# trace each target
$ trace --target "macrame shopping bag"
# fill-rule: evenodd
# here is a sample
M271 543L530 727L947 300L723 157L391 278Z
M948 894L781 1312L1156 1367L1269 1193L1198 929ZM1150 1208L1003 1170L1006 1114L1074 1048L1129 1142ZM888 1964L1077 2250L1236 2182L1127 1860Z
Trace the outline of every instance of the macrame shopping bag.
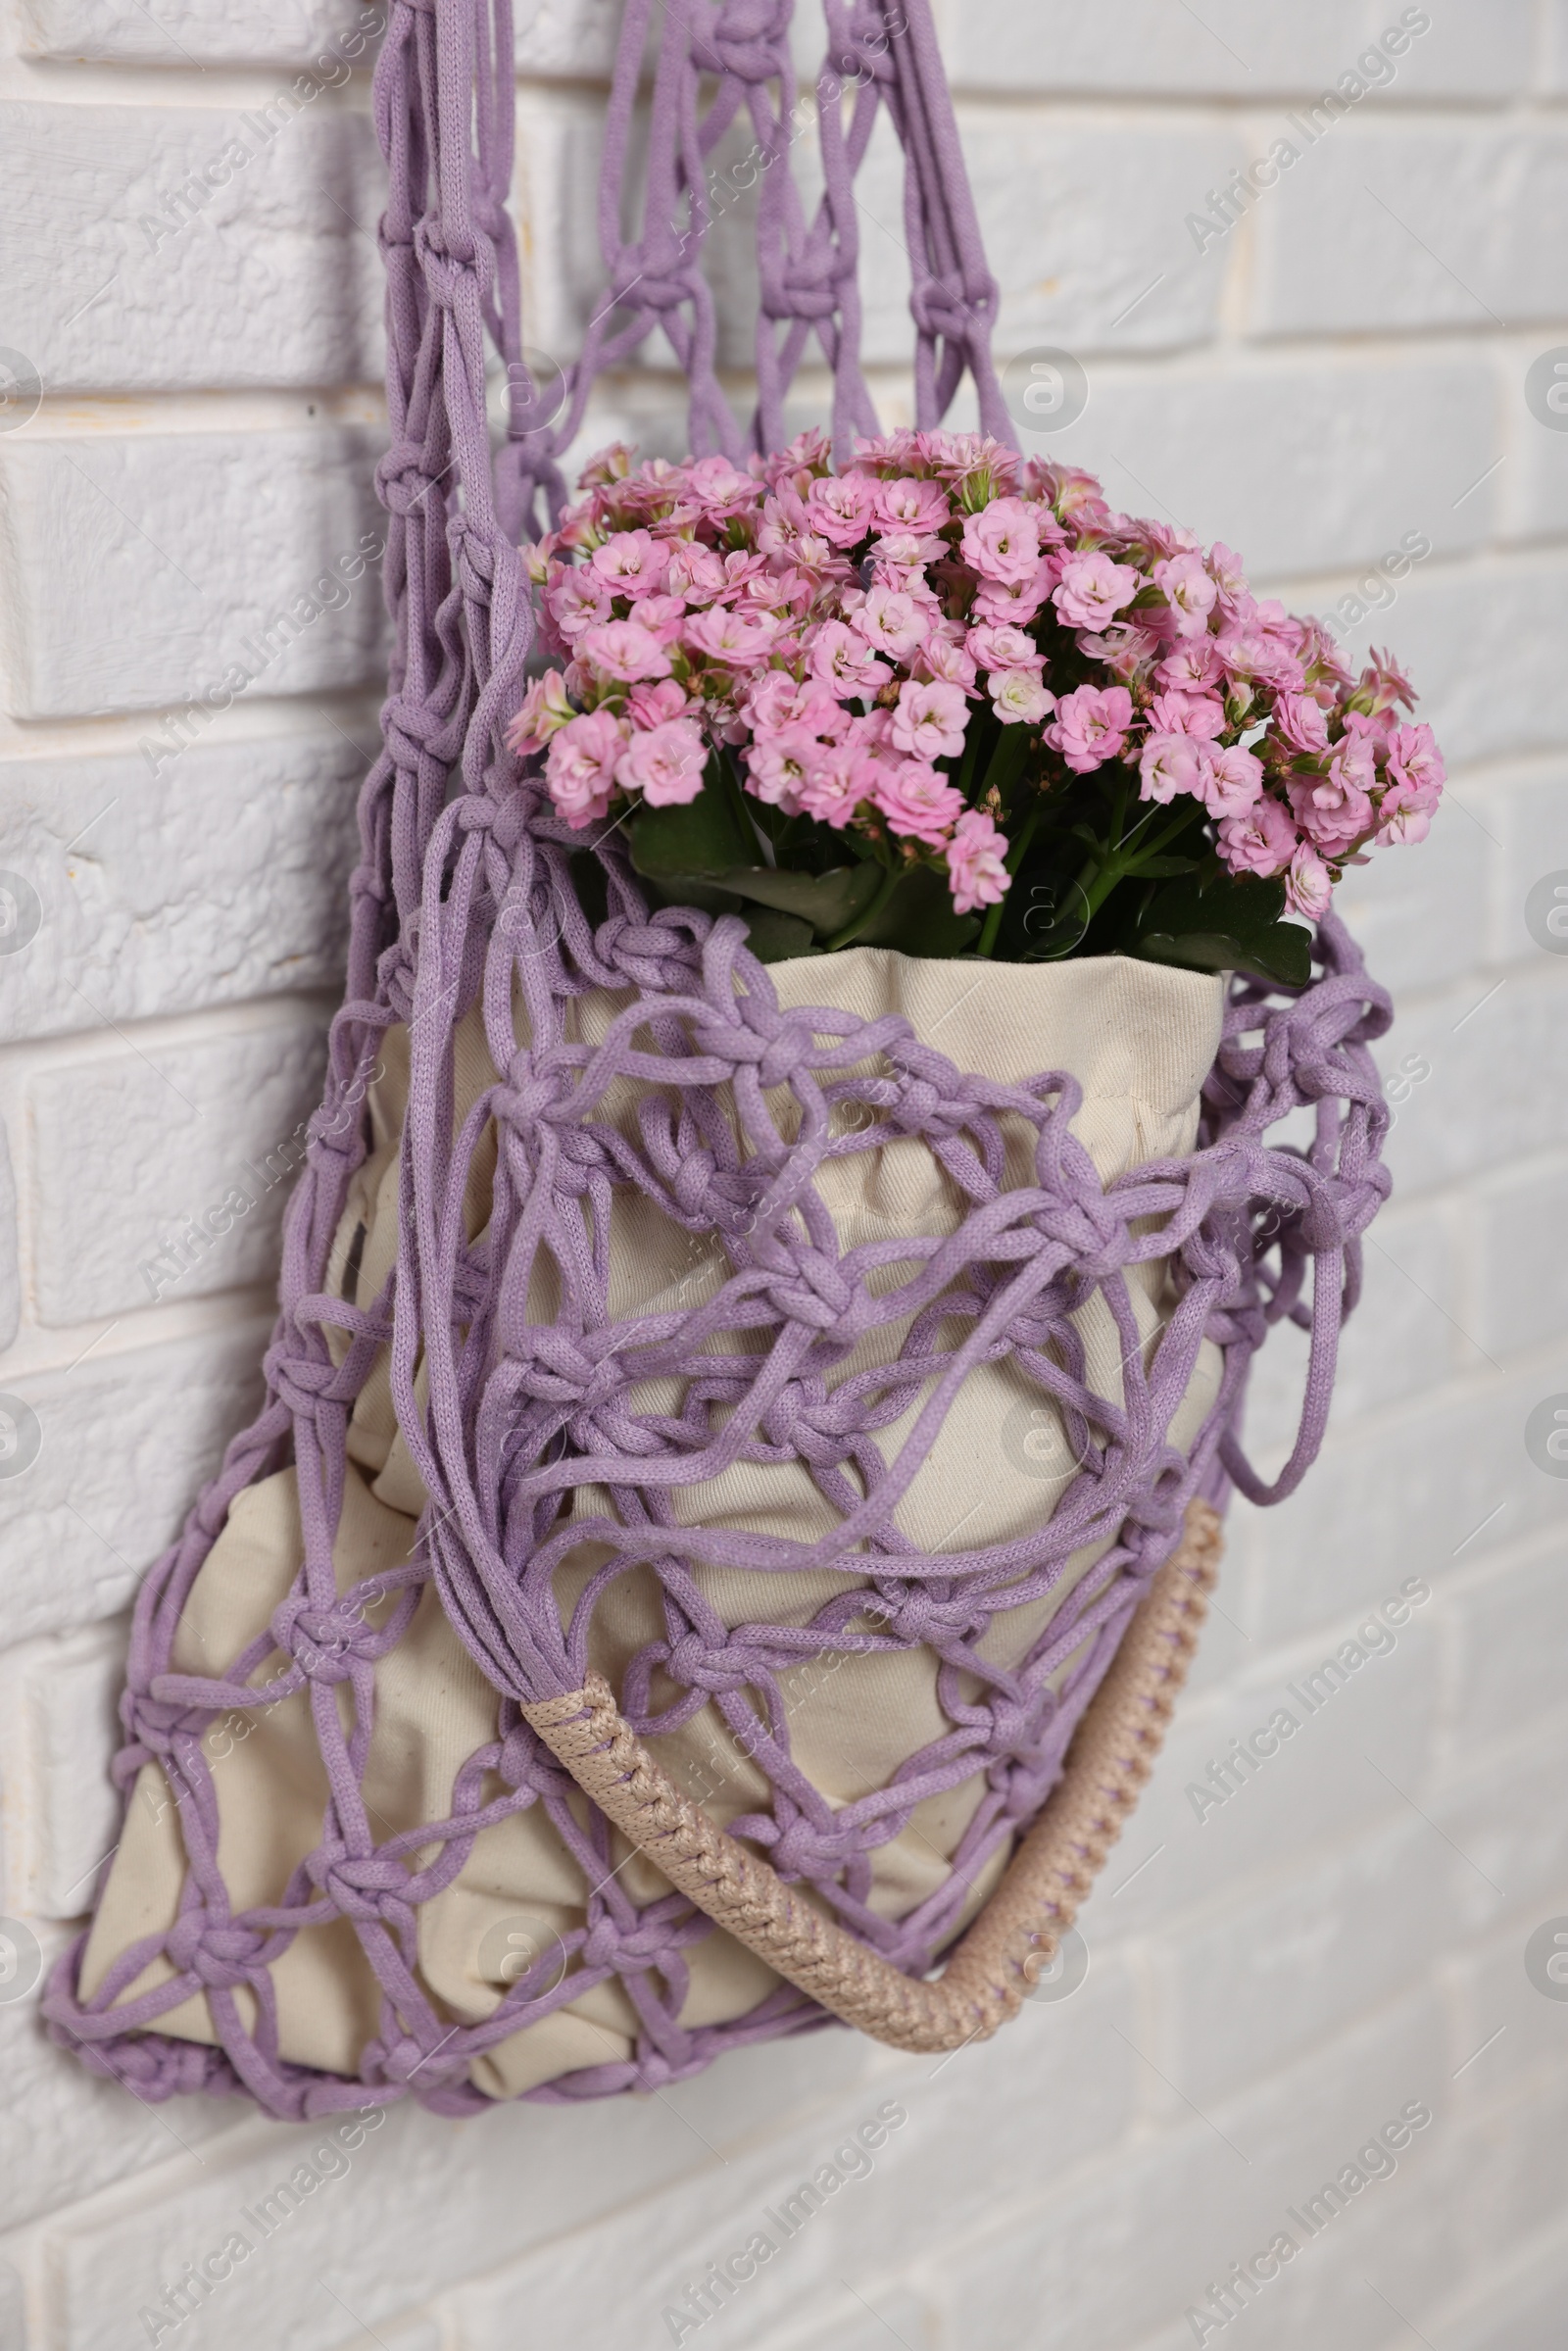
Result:
M1295 990L1113 956L1021 966L928 960L869 947L762 965L739 917L649 904L614 827L585 847L502 737L521 699L534 623L518 539L564 495L556 458L575 439L594 381L662 325L690 383L693 451L745 455L715 376L714 306L702 272L707 158L743 114L766 162L759 196L758 452L783 446L785 399L812 332L832 371L835 438L877 429L858 367L855 173L884 107L906 151L918 424L936 426L968 370L986 431L1008 437L987 346L995 309L926 2L827 5L830 55L816 114L825 192L808 219L788 171L796 103L786 4L702 0L662 18L639 241L621 241L622 183L653 0L630 0L612 96L600 220L611 281L554 429L521 358L510 185L512 24L505 0L397 0L375 84L388 172L388 582L397 640L381 755L362 796L348 986L286 1239L267 1400L138 1597L124 1695L126 1824L92 1925L51 1980L51 2030L141 2097L241 2089L285 2118L409 2095L453 2114L515 2093L556 2100L663 2085L730 2047L843 2019L904 2049L954 2048L1013 2015L1077 1908L1150 1768L1201 1618L1229 1485L1263 1502L1292 1492L1318 1447L1362 1232L1389 1188L1377 1155L1386 1117L1368 1050L1390 1010L1332 915L1318 926L1319 978ZM1246 1462L1238 1430L1250 1355L1284 1316L1312 1331L1298 1444L1272 1486ZM506 367L507 435L492 462L484 401L489 353ZM1269 1146L1269 1128L1309 1106L1311 1147Z

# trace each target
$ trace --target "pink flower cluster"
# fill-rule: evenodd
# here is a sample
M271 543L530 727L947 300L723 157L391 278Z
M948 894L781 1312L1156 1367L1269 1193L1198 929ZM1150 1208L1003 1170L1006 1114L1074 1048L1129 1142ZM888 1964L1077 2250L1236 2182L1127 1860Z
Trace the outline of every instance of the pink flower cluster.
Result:
M584 471L584 496L529 554L546 650L563 664L533 681L507 739L520 754L544 753L548 791L570 826L588 827L629 794L659 808L695 799L712 754L727 747L754 797L781 812L866 835L885 861L937 863L961 913L997 904L1009 885L1006 835L1032 798L1091 776L1150 803L1198 802L1230 871L1285 877L1292 906L1319 915L1343 865L1369 845L1420 840L1441 793L1445 769L1429 728L1398 720L1411 689L1387 656L1353 679L1319 624L1253 598L1233 553L1167 526L1112 513L1090 474L1029 460L977 436L903 431L864 443L842 473L818 432L743 470L715 456L678 466L612 448ZM1022 743L1002 788L990 780L1002 745Z

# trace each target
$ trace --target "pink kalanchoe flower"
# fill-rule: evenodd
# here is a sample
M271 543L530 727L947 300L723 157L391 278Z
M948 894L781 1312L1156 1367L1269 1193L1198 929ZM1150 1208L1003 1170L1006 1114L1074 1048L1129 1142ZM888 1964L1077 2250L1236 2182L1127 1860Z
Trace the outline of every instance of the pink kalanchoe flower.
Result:
M1252 873L1269 879L1285 871L1298 845L1298 833L1287 809L1267 792L1243 815L1221 819L1217 828L1220 849L1231 873Z
M916 675L956 686L967 695L975 690L977 677L976 661L963 643L956 643L939 631L931 631L910 660Z
M721 607L695 613L687 622L684 639L688 647L730 667L758 666L768 661L783 633L783 622L767 612L746 616L728 608Z
M1252 754L1239 747L1220 748L1209 744L1201 753L1197 793L1211 816L1219 819L1243 815L1260 799L1263 788L1262 762Z
M656 635L636 620L606 621L586 630L579 643L579 654L600 671L616 680L627 683L668 675L671 665L669 655Z
M942 847L964 805L962 797L928 761L906 759L895 761L878 760L874 786L874 801L893 831L934 848Z
M708 749L698 728L688 720L672 719L645 731L635 731L615 763L615 779L626 791L640 791L648 804L655 807L683 805L697 798L702 789Z
M941 484L930 480L904 476L894 480L874 482L874 510L879 519L891 529L938 533L951 518L951 503Z
M1279 690L1299 693L1304 685L1304 670L1298 658L1281 638L1255 619L1247 619L1225 630L1215 639L1216 649L1224 667L1233 678L1264 684Z
M1160 686L1185 691L1200 691L1222 681L1222 666L1213 640L1206 636L1184 640L1157 664L1153 675Z
M975 595L972 608L972 619L979 625L1025 627L1038 613L1058 577L1058 560L1052 556L1043 556L1028 576L1015 582L982 581Z
M687 615L685 600L679 596L655 593L642 598L634 608L635 617L640 625L649 630L662 645L673 645L680 637Z
M1316 847L1334 857L1349 850L1374 824L1374 810L1370 795L1376 776L1369 745L1351 737L1337 749L1324 774L1290 777L1287 787L1292 807L1300 829Z
M1372 712L1392 710L1396 704L1402 702L1407 709L1413 707L1414 693L1409 681L1389 651L1371 648L1367 666L1363 668L1357 686L1357 692L1370 696Z
M987 670L1043 669L1044 658L1032 639L1023 629L1010 625L981 625L970 629L966 642L968 652L979 666Z
M1186 551L1156 563L1152 570L1153 582L1164 591L1177 636L1184 638L1207 634L1209 615L1218 598L1218 588L1204 567L1201 555Z
M615 780L614 769L629 731L606 709L576 715L551 738L547 759L546 781L553 803L573 829L582 829L607 814Z
M1302 842L1292 856L1286 878L1286 903L1290 909L1316 921L1329 911L1332 894L1332 877L1327 866L1309 844Z
M824 750L808 725L793 725L754 741L746 752L750 791L763 802L780 807L788 815L798 812L801 790Z
M955 910L961 915L999 903L1011 885L1004 863L1007 842L987 812L970 808L957 818L946 853Z
M1166 804L1179 793L1199 797L1205 775L1206 763L1202 740L1185 733L1159 731L1146 738L1140 750L1141 801Z
M1133 703L1125 687L1098 688L1085 684L1057 702L1055 722L1046 730L1046 741L1058 751L1069 767L1076 773L1089 773L1121 752L1133 720Z
M964 561L985 580L1017 586L1034 575L1040 557L1039 507L1017 498L998 498L980 512L966 515L962 527L961 550Z
M544 605L564 644L574 645L590 627L609 620L612 610L611 596L587 567L570 566L562 568L545 589Z
M830 688L814 677L799 682L788 671L772 669L753 678L742 691L743 708L758 737L792 726L804 725L812 734L839 737L848 725L849 715Z
M1255 607L1240 557L1222 542L1216 542L1209 550L1206 565L1209 575L1215 582L1221 611L1232 619L1250 616Z
M1064 626L1093 629L1102 627L1131 602L1145 582L1135 566L1114 563L1109 557L1099 551L1067 557L1052 599Z
M891 740L895 748L922 761L956 757L962 752L968 712L966 699L961 687L942 682L921 683L907 680L900 687L899 702L893 713Z
M671 557L668 544L655 539L645 528L619 532L593 551L588 564L606 592L635 600L660 591Z
M1297 693L1279 695L1275 703L1275 726L1280 737L1292 750L1309 756L1322 755L1328 748L1327 718L1324 710L1310 695Z
M1128 683L1152 661L1161 641L1156 631L1130 620L1113 621L1104 631L1081 631L1074 636L1077 649L1088 657L1101 661L1118 682Z
M804 504L809 530L838 549L856 546L872 529L875 507L875 485L868 477L852 474L813 477Z
M891 656L902 662L922 641L931 628L930 607L904 592L874 585L852 613L851 625L874 652Z
M710 456L698 461L687 469L687 479L692 496L715 517L742 511L760 502L761 486L755 477L738 471L723 456Z
M727 582L722 561L716 553L699 542L682 540L671 545L663 584L665 592L681 595L689 601L709 601L722 593Z
M1430 808L1436 806L1446 778L1446 766L1430 726L1424 723L1398 727L1389 737L1387 751L1387 770L1395 786L1420 794L1422 805Z
M809 637L808 659L811 673L840 695L871 698L893 673L889 665L874 657L863 635L840 620L827 620Z
M634 728L652 729L680 717L690 709L684 687L672 678L665 678L656 682L642 682L632 688L626 700L626 714Z
M1373 837L1378 847L1413 845L1425 839L1430 829L1432 810L1431 805L1422 802L1411 786L1393 784L1385 793L1378 807L1378 829Z
M538 752L574 714L566 690L565 682L560 671L551 669L529 682L522 704L506 730L505 740L511 749L524 757Z
M1216 697L1176 688L1171 688L1152 698L1149 711L1149 724L1152 732L1182 733L1209 740L1216 739L1225 730L1226 718L1223 703Z
M995 714L1001 723L1038 725L1057 707L1055 698L1043 684L1038 671L1027 668L991 670L987 678L987 688Z
M809 765L799 791L799 806L804 812L840 830L847 825L858 806L873 797L880 761L869 752L848 744L827 749Z

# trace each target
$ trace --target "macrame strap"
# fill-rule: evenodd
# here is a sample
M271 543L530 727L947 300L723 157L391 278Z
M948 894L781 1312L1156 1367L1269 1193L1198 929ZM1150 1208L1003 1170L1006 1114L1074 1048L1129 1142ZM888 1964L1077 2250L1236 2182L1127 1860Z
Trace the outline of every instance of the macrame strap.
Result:
M912 1979L861 1943L781 1881L768 1862L720 1830L682 1794L621 1717L609 1684L594 1672L578 1690L521 1712L597 1806L697 1906L767 1965L840 2019L889 2045L917 2052L952 2049L992 2034L1019 2009L1057 1947L1152 1769L1197 1641L1221 1551L1220 1519L1205 1503L1194 1501L1181 1544L1155 1576L1076 1733L1059 1788L1020 1845L1002 1882L933 1982Z
M975 381L981 428L1004 443L1012 439L989 352L999 294L988 269L928 0L825 0L827 56L811 89L800 91L791 53L792 0L689 0L662 11L639 233L623 238L627 156L656 0L628 0L611 93L598 220L609 283L566 382L564 416L552 425L546 410L563 392L514 367L510 465L524 509L541 486L556 509L564 491L557 462L577 436L597 375L631 359L655 326L662 327L690 389L691 454L775 452L786 444L785 402L813 332L833 377L832 428L838 458L880 427L861 369L861 315L858 276L862 215L854 184L884 105L905 153L905 189L899 219L872 223L875 236L904 246L910 270L916 425L939 425L967 367ZM748 436L742 436L717 378L717 313L702 260L713 224L733 206L754 206L759 285L755 355L759 397ZM809 218L802 202L791 154L808 131L815 131L823 190Z

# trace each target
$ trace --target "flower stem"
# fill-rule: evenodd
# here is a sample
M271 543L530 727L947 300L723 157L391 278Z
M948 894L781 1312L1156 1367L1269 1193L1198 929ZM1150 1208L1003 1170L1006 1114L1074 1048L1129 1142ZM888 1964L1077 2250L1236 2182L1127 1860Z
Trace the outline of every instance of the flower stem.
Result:
M829 954L837 952L851 945L863 929L885 908L906 868L897 863L887 869L875 895L865 907L835 935L824 943L823 952Z
M1005 866L1009 875L1015 875L1045 808L1045 799L1040 795L1030 808L1005 859ZM975 951L977 956L993 956L1004 910L1004 900L1000 900L989 908Z

